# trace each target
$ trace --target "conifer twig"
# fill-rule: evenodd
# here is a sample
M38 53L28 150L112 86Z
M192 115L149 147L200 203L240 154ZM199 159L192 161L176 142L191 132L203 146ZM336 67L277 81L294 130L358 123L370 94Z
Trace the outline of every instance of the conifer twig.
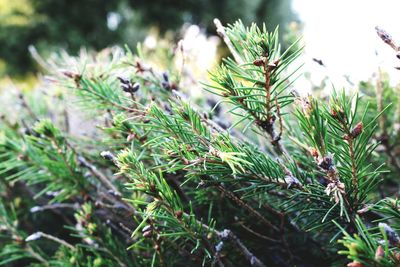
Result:
M266 267L266 265L262 262L252 253L248 249L242 242L231 230L227 229L226 229L221 232L218 232L218 236L223 240L227 240L231 242L246 258L249 262L250 262L251 266L260 267Z
M67 247L72 250L76 250L76 248L72 245L67 242L66 241L52 235L44 233L40 231L29 236L24 240L27 241L27 242L36 240L42 238L42 237L60 244Z
M98 170L95 166L89 163L82 155L78 156L78 162L83 166L89 169L90 172L95 176L107 187L111 190L120 194L118 190L109 180L104 174L99 171Z
M225 29L219 19L215 18L214 21L215 27L216 25L216 30L218 34L223 40L227 46L229 50L233 56L235 60L238 64L243 64L244 62L240 56L237 52L229 38L226 34Z

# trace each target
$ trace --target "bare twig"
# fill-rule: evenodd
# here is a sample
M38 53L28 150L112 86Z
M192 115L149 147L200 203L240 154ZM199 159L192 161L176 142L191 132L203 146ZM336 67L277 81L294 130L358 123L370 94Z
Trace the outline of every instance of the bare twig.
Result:
M41 206L36 206L31 208L30 211L31 212L33 213L41 211L57 209L62 209L66 208L69 209L73 209L75 210L79 208L79 204L77 203L72 203L74 204L68 203L55 203L53 204L49 204Z
M42 238L42 237L53 241L58 243L69 248L70 249L75 251L76 250L75 247L64 240L58 238L52 235L47 234L42 232L37 232L29 236L25 239L26 242L33 241Z
M225 29L219 19L215 18L214 21L214 23L217 29L216 29L218 34L223 40L227 46L233 56L235 60L238 64L244 64L244 62L240 56L237 52L232 43L227 35L225 31Z
M105 175L99 171L98 171L96 167L88 162L83 156L78 156L78 160L81 165L89 169L90 172L95 176L109 189L115 192L117 192L119 193L117 188L113 185Z
M249 262L250 262L251 266L262 267L266 267L266 265L259 260L256 256L254 256L235 234L230 230L226 229L221 232L218 232L218 236L223 240L226 240L232 243L246 258Z

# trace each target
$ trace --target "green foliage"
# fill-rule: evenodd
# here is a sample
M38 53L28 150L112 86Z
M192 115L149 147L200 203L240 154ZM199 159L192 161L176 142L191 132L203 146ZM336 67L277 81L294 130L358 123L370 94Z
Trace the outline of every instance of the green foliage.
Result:
M0 176L1 196L0 217L1 246L0 261L9 265L84 266L340 266L351 261L348 266L399 266L400 222L396 157L399 150L395 115L399 97L391 97L392 104L378 102L395 90L387 84L375 93L366 94L370 85L364 84L358 93L333 90L329 100L312 97L300 97L291 87L298 69L297 58L302 50L299 40L281 54L277 31L269 32L254 25L246 28L241 21L222 29L234 59L226 59L218 69L210 72L211 81L204 83L205 89L213 94L196 101L185 96L190 88L181 88L181 80L192 79L168 62L162 65L172 68L159 70L145 60L152 58L139 48L138 56L115 48L96 55L86 55L76 58L63 55L48 62L50 76L64 90L29 93L8 101L9 105L18 107L19 117L10 112L2 116L0 151ZM69 122L77 112L84 122L81 127L90 131L87 136L76 135ZM48 105L37 105L38 96ZM219 103L208 108L206 102ZM48 217L52 224L40 221ZM376 104L378 112L370 112Z
M22 75L35 71L37 67L28 52L29 46L34 45L41 54L49 54L62 48L73 54L79 51L83 47L99 50L111 45L128 45L135 48L136 43L144 39L148 30L154 28L162 34L168 31L177 31L187 23L199 25L214 33L214 27L212 20L218 16L224 22L232 22L239 17L249 24L251 21L262 22L266 16L270 17L270 25L287 24L293 20L294 15L291 11L291 0L256 0L249 2L244 0L204 1L189 0L185 1L172 0L134 1L129 0L107 1L88 0L84 1L72 0L18 0L12 1L0 0L0 42L2 46L0 53L0 75ZM110 17L115 20L114 25L109 23ZM174 39L180 38L177 33L173 33ZM6 64L2 66L3 60Z

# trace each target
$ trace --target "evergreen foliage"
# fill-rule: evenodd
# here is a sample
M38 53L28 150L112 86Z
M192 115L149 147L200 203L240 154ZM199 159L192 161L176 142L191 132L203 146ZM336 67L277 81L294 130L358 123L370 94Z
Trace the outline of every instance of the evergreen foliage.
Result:
M102 53L77 57L63 55L46 63L53 89L22 94L8 101L0 126L0 265L57 266L344 266L400 266L400 205L397 199L399 190L400 101L398 88L392 88L381 73L378 84L362 83L357 93L334 89L329 99L300 96L292 86L301 66L296 60L302 52L301 41L295 41L286 51L281 51L277 30L270 32L253 24L248 28L240 21L219 30L233 56L224 60L218 68L210 71L210 81L203 84L205 90L211 93L196 101L187 98L181 84L186 77L182 69L171 64L169 70L159 70L146 61L147 57L139 47L137 55L115 48ZM77 135L70 131L69 113L72 106L85 119L88 136Z

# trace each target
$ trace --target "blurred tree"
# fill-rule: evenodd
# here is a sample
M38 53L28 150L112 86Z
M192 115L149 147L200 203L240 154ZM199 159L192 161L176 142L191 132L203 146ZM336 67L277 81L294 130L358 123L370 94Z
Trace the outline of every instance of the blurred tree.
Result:
M176 0L117 0L113 1L101 0L60 0L56 1L48 0L0 0L0 44L2 48L0 52L0 75L5 74L13 75L26 73L35 69L33 62L28 52L28 45L35 45L41 54L63 48L73 54L81 47L87 47L97 49L116 44L128 44L132 46L145 37L146 30L150 27L155 27L162 33L180 28L184 23L199 24L210 32L214 32L213 18L218 17L224 23L230 23L239 18L246 23L255 22L259 23L266 22L270 25L285 25L295 17L290 8L291 0L256 0L252 1L238 0L231 1L193 0L182 1Z

